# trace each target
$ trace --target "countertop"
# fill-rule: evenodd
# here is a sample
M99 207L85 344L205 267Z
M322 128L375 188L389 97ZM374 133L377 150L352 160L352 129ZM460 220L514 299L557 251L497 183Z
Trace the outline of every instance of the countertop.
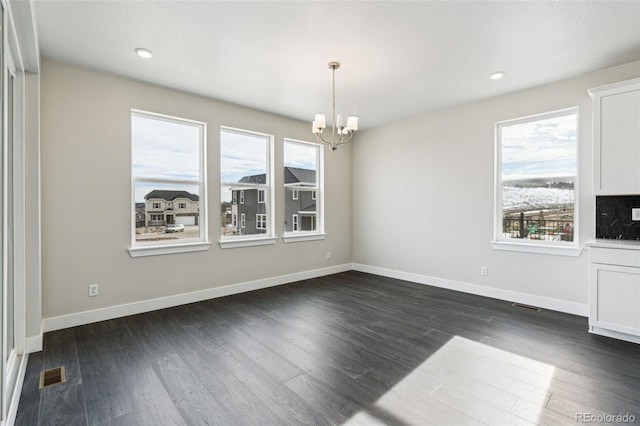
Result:
M594 239L586 242L585 245L592 247L609 248L631 250L640 250L640 241L636 240L629 240L607 239Z

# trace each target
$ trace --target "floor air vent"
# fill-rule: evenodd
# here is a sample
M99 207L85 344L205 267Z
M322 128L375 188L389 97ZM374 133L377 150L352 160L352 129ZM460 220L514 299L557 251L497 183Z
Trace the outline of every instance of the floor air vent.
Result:
M526 305L518 303L513 303L512 306L513 307L527 311L534 312L541 312L541 309L537 307Z
M66 367L63 366L43 371L40 374L39 389L42 389L54 385L66 382L65 372L65 368Z

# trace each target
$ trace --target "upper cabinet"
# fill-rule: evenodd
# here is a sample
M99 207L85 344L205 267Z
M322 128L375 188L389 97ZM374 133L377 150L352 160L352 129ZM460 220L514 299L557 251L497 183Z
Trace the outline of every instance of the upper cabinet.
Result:
M594 154L594 194L599 195L617 195L640 194L640 78L630 80L591 89L588 91L593 100L593 132Z

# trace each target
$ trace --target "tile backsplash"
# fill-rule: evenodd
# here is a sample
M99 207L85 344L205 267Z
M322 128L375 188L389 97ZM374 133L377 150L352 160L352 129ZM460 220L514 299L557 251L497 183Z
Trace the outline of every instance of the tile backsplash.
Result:
M631 195L627 196L596 196L596 238L609 239L640 240L640 221L632 221L632 208L640 208L640 195Z

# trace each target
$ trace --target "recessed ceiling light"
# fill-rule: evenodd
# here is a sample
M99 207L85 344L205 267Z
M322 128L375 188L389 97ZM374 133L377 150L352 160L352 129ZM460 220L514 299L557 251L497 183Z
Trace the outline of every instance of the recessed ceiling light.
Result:
M148 59L153 57L153 52L147 49L143 48L136 48L135 51L137 55L143 58Z
M496 72L492 74L491 74L489 78L493 80L498 80L504 77L505 73L503 72Z

